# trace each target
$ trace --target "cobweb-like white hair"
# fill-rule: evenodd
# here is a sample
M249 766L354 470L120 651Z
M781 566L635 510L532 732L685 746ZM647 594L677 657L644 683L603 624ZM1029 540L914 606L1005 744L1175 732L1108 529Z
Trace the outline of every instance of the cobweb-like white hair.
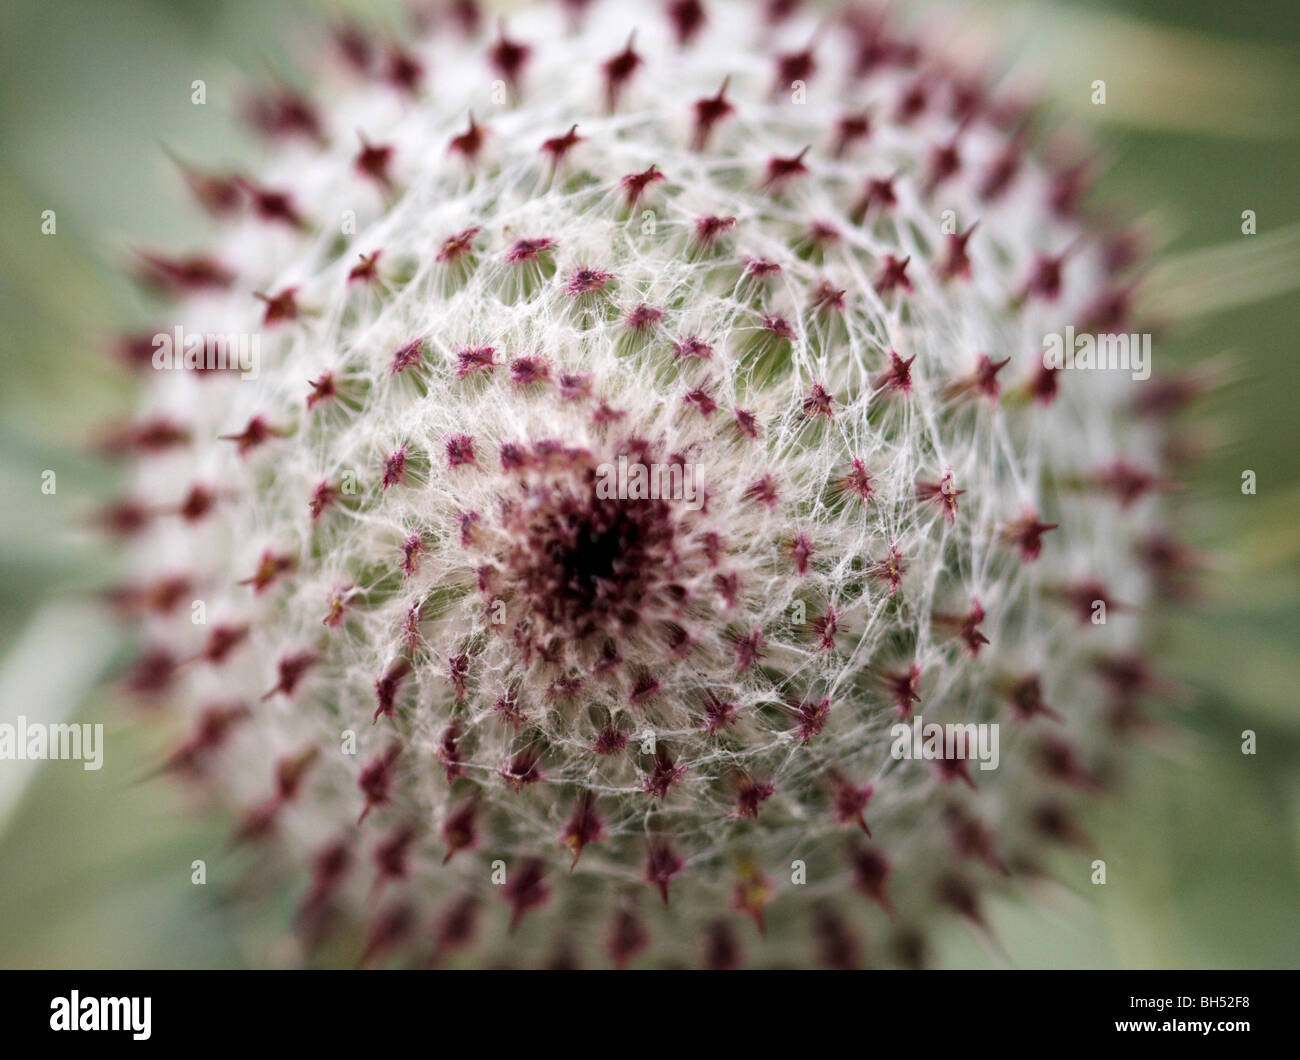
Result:
M597 2L574 21L558 6L525 10L501 30L459 32L447 21L405 53L424 73L411 92L374 77L327 88L317 134L290 141L240 192L251 208L227 224L211 253L238 278L186 294L171 319L191 333L257 336L258 374L156 372L142 423L179 425L183 438L141 462L139 495L173 504L196 485L216 502L193 518L157 519L140 538L141 569L192 585L207 624L151 614L156 683L195 730L178 759L245 816L239 835L301 870L303 937L317 942L334 923L370 924L369 956L445 957L472 942L476 960L540 961L559 946L585 960L734 963L738 951L781 963L856 963L861 938L902 937L904 958L944 904L979 922L978 890L1035 866L1044 839L1077 839L1068 808L1114 737L1115 716L1103 677L1130 661L1147 580L1132 550L1155 518L1142 475L1157 441L1130 413L1130 378L1117 372L1047 373L1040 360L1045 336L1095 320L1116 289L1105 249L1077 220L1066 176L1034 161L1004 113L866 19L759 23L750 5L714 1L693 33L686 2L663 12ZM891 726L915 713L928 722L999 725L999 768L892 758ZM620 459L692 471L706 502L596 498L595 482ZM517 66L502 41L530 49Z

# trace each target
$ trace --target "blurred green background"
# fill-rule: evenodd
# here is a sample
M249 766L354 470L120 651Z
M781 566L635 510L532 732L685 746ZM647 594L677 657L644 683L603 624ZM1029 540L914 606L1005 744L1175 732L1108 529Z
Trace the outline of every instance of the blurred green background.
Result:
M927 23L944 39L968 31L1005 43L1018 68L1068 112L1095 126L1108 165L1100 193L1120 198L1156 233L1164 263L1143 288L1151 310L1181 325L1159 344L1156 370L1221 358L1228 382L1200 405L1187 426L1207 453L1183 497L1182 532L1211 558L1202 601L1164 621L1154 653L1183 690L1166 712L1178 724L1155 738L1122 794L1098 806L1086 824L1108 860L1108 885L1089 887L1085 855L1063 852L1056 867L1064 883L1043 888L1032 903L996 904L991 917L1007 958L985 952L959 924L938 939L937 963L953 966L1298 967L1300 956L1300 462L1296 460L1300 257L1300 5L1284 0L1227 5L1213 0L1079 0L1075 3L974 3ZM75 763L0 763L0 967L238 966L275 960L268 933L231 921L208 888L189 886L191 860L220 850L226 825L195 820L165 786L137 782L157 760L160 733L138 724L103 684L128 656L111 621L83 595L112 580L113 552L83 528L112 476L84 447L100 421L130 408L130 392L103 352L107 333L140 321L139 295L121 273L130 246L192 247L205 231L160 145L201 163L235 163L250 149L231 112L248 77L279 68L296 28L314 25L323 11L368 10L392 29L403 25L399 4L221 0L7 0L0 14L0 413L0 541L0 721L23 715L105 722L107 767L86 773ZM1090 83L1107 81L1107 105L1089 105ZM1243 729L1258 733L1258 755L1239 753ZM1241 211L1256 211L1259 235L1241 235ZM193 79L207 81L208 105L190 104ZM1240 493L1242 470L1258 473L1258 495ZM57 235L41 235L41 211L56 210ZM57 471L57 494L41 494L41 471Z

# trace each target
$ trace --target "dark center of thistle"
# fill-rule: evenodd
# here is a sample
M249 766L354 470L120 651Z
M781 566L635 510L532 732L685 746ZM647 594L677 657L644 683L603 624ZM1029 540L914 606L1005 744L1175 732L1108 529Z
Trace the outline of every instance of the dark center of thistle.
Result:
M642 621L648 610L657 610L674 567L674 520L671 500L598 497L596 470L590 469L568 480L533 485L520 513L520 536L509 563L516 582L527 596L532 614L549 627L579 638L611 633L618 627L631 627Z

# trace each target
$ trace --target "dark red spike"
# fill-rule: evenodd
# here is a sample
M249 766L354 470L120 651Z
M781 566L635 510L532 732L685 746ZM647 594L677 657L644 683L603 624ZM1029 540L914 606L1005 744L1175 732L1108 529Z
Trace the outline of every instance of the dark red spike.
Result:
M779 489L774 475L770 473L764 473L744 491L743 496L746 500L760 502L770 509L774 509L777 503L779 495Z
M461 728L457 722L452 722L443 733L439 744L438 757L444 766L449 784L465 774L465 762L460 748Z
M273 438L285 438L285 433L267 423L265 416L253 416L244 429L237 434L217 434L217 441L233 442L239 451L240 457Z
M703 963L705 968L716 971L735 970L743 965L743 954L730 924L724 921L714 921L709 925L706 937Z
M747 634L734 636L733 644L736 655L736 673L745 673L765 657L766 639L761 630L755 629Z
M888 582L891 587L891 596L896 594L901 582L902 575L907 571L907 562L895 543L891 544L888 553L882 558L874 562L868 569L868 573L872 576Z
M991 643L977 627L985 620L985 612L978 598L972 598L970 611L956 615L936 612L934 618L939 624L954 628L972 656L978 656L981 646Z
M733 418L736 428L741 435L752 440L757 438L759 434L759 424L756 416L752 411L736 408L733 412Z
M902 358L896 351L890 349L890 363L887 369L876 376L873 382L874 390L896 390L906 395L910 395L913 384L911 376L911 367L916 359L916 355L906 359Z
M456 355L457 363L456 374L458 378L464 378L472 374L481 373L492 374L496 364L494 360L495 347L466 348L457 351Z
M1039 674L1029 673L1015 680L1008 689L1006 696L1018 721L1027 721L1039 716L1047 717L1059 723L1064 719L1044 703Z
M483 146L485 135L485 129L476 123L472 111L468 117L468 126L466 130L452 138L448 148L449 152L460 154L471 164L475 161Z
M453 434L446 439L445 450L449 466L452 470L467 465L477 467L474 438L465 434Z
M731 903L733 908L753 919L761 938L766 936L766 928L764 914L773 897L771 881L751 864L743 863L741 869L740 878L733 890Z
M298 910L297 919L300 928L312 944L317 940L332 897L350 870L353 858L347 840L334 840L321 848L313 855L311 884Z
M371 721L377 721L380 716L393 716L396 698L402 682L413 671L409 660L402 658L395 662L375 683L375 688L378 707Z
M693 334L674 344L674 352L682 359L691 359L706 360L711 358L713 354L713 347Z
M799 700L787 699L787 706L793 711L796 721L796 725L793 731L794 737L802 743L821 733L829 717L830 705L830 696L818 697L814 694L805 696Z
M349 20L335 27L332 33L333 42L340 56L353 72L366 77L372 72L375 53L374 42L366 30L357 21Z
M410 52L395 43L388 46L383 76L385 80L396 89L411 96L417 95L424 78L425 71L422 63Z
M789 91L795 82L809 82L818 69L814 49L809 47L799 51L778 54L775 58L776 70L772 91L774 97L783 92Z
M666 9L666 14L672 26L678 46L684 48L691 44L707 22L706 12L700 0L670 0Z
M683 402L688 406L693 408L706 419L719 409L717 403L709 393L706 385L701 385L686 393L683 397Z
M737 818L757 818L761 804L774 794L774 785L769 781L742 775L737 782L735 809L731 816Z
M833 419L835 400L834 396L821 383L814 383L804 398L801 406L801 410L804 417L811 419L820 417L829 420Z
M1058 216L1068 217L1074 214L1080 201L1088 190L1090 179L1090 165L1086 160L1060 169L1053 175L1048 196L1048 205Z
M1103 614L1115 610L1122 610L1126 609L1113 598L1104 584L1096 578L1081 578L1070 584L1053 586L1048 588L1047 592L1075 611L1081 624L1088 624L1094 620L1097 604L1101 604L1104 609Z
M509 762L501 766L498 772L517 794L525 786L544 780L545 776L539 767L539 755L529 748L516 753Z
M505 35L504 21L500 27L497 41L488 52L489 63L506 81L513 92L518 90L522 72L533 50L528 46L511 40Z
M712 246L721 235L731 230L737 224L737 218L730 216L724 216L708 215L697 218L695 225L695 235L698 246L704 248Z
M508 931L513 934L526 913L544 904L549 899L550 891L545 882L545 866L541 860L534 858L525 861L523 865L509 873L506 883L501 887L503 899L511 906L513 911Z
M1174 486L1148 470L1136 466L1122 459L1118 459L1093 474L1090 479L1090 484L1115 496L1122 507L1127 508L1149 493L1170 490Z
M395 375L409 368L416 366L421 363L424 350L424 339L415 339L403 345L394 353L390 369L391 373Z
M951 469L946 469L939 482L918 479L916 486L916 494L919 501L933 501L940 506L947 522L954 522L958 513L958 503L957 498L967 491L955 489L955 478Z
M321 660L316 653L309 651L302 651L283 655L277 662L277 683L261 697L264 701L277 694L282 694L288 697L292 697L303 676Z
M238 179L240 185L250 198L255 212L261 220L286 225L297 230L301 230L307 227L306 222L295 206L291 195L286 191L261 187L242 177Z
M220 665L234 649L246 639L251 629L248 625L234 626L220 624L213 627L208 636L204 646L196 657L214 665Z
M417 837L417 831L410 823L396 825L381 841L372 852L372 858L377 870L377 876L371 894L372 899L382 888L389 881L405 879L409 872L409 855L411 847Z
M573 855L570 872L575 868L582 853L586 846L602 839L605 834L603 824L595 808L594 797L588 792L584 792L580 797L560 835L560 841Z
M665 839L656 839L651 841L645 869L645 879L659 891L666 908L669 903L669 885L685 869L685 862L673 849L670 843Z
M669 789L686 771L685 767L679 767L672 756L661 743L656 747L652 771L645 776L642 790L661 800L665 800Z
M435 259L441 264L447 264L457 261L473 250L473 242L476 236L481 232L481 228L476 226L462 231L443 240Z
M452 953L469 945L477 932L479 912L479 900L471 894L454 901L440 916L436 929L434 949L429 961L431 967L436 966Z
M973 884L964 878L951 873L945 873L936 886L936 894L941 903L948 906L975 926L986 932L989 930L979 903L978 892Z
M306 400L306 407L308 411L313 410L317 405L324 401L330 400L337 396L337 389L335 377L332 372L326 371L317 380L310 380L309 384L312 388Z
M448 848L441 863L447 865L453 857L461 851L473 849L477 844L479 836L477 825L478 803L471 799L450 810L442 825L440 833Z
M548 237L519 239L511 246L506 255L506 262L514 264L533 260L556 247L556 241Z
M913 288L906 272L911 257L898 258L891 254L887 254L883 265L874 282L875 289L883 297L887 297L899 288L910 292Z
M722 732L735 718L738 709L737 704L723 700L713 692L706 692L703 706L704 714L704 722L700 727L701 731L712 733Z
M980 181L977 192L981 200L986 203L998 200L1012 184L1020 170L1024 153L1023 134L1018 132L994 159Z
M625 325L633 331L640 332L647 330L660 321L664 315L661 308L641 303L628 313L624 319Z
M715 126L734 112L734 107L725 97L730 79L729 75L723 82L716 96L701 98L694 103L694 130L692 140L692 148L698 152L707 148L708 141Z
M829 777L833 791L832 814L835 821L841 824L856 824L871 839L871 832L865 820L865 809L874 791L873 785L869 783L858 785L837 773L832 772Z
M358 786L366 801L358 819L358 824L364 821L374 807L387 805L391 796L394 766L401 752L401 745L393 741L380 753L364 765L358 776Z
M629 909L619 908L610 924L606 941L606 952L617 969L622 970L649 945L649 936L640 920Z
M578 125L574 123L565 134L545 140L540 148L541 152L550 156L553 169L557 169L561 164L568 153L580 143L584 142L585 138L577 134Z
M905 671L883 673L882 677L893 698L899 717L909 717L912 713L913 705L921 701L919 686L921 674L921 667L913 662Z
M842 159L857 142L868 138L871 132L871 121L866 111L843 115L837 122L834 144L832 150L833 158Z
M620 183L624 190L626 207L630 210L634 208L648 186L666 179L664 174L659 171L656 164L651 164L648 168L642 171L622 176Z
M628 738L627 734L617 729L611 724L602 729L598 734L592 746L592 752L603 757L620 752L628 743Z
M1017 301L1023 301L1032 296L1042 298L1048 301L1055 301L1061 293L1063 268L1068 252L1057 255L1038 255L1031 269L1029 276L1017 297Z
M955 852L961 858L980 861L996 872L1007 875L1009 871L997 852L996 839L992 830L985 822L967 812L956 803L952 803L945 807L944 815Z
M861 845L857 843L849 843L848 852L853 887L865 896L878 903L892 919L897 915L886 889L887 882L892 870L889 862L885 855L874 848Z
M851 220L856 224L862 224L869 212L874 208L882 212L893 208L897 202L894 186L896 174L885 178L869 178L850 214Z
M174 159L189 189L204 210L215 217L227 217L237 212L243 203L243 196L238 178L233 174L220 175L205 172Z
M810 625L819 640L819 651L833 651L836 647L835 637L839 631L839 613L835 607L828 604L825 613L813 620Z
M626 84L634 75L643 62L642 57L634 50L635 32L633 30L623 51L608 59L602 66L605 79L606 110L612 112L616 109L619 95Z
M1035 560L1041 555L1043 534L1058 528L1058 524L1046 524L1041 522L1036 513L1031 510L1022 515L1016 522L1008 524L1003 531L1003 539L1017 547L1022 557L1029 562Z
M255 574L237 583L241 585L251 585L257 594L261 594L282 575L292 570L297 563L291 555L275 553L269 549L261 554Z
M392 145L371 144L361 136L361 148L354 161L354 166L358 173L374 181L386 190L391 190L392 182L389 170L394 152Z
M567 292L575 297L579 297L604 291L614 275L609 272L585 266L574 270L570 275L565 286Z
M300 309L296 301L297 287L287 287L272 295L256 292L254 296L265 304L263 323L269 327L279 323L299 319Z
M130 498L124 498L107 505L94 514L94 523L115 537L131 537L146 529L155 516L154 510L140 501Z
M193 772L197 770L206 756L221 747L226 741L231 731L239 724L251 717L251 712L245 703L227 704L223 703L208 706L203 709L191 733L164 762L161 770Z
M861 947L857 937L830 905L824 903L816 905L813 916L813 934L819 959L825 967L836 970L852 970L859 967L861 960Z
M870 474L862 458L853 457L847 470L832 480L830 484L831 494L837 498L857 498L865 503L874 493Z
M265 136L272 137L300 136L322 145L326 140L318 111L305 97L286 87L281 87L265 94L256 96L249 100L246 110L247 116L252 125Z
M806 146L793 156L772 156L766 166L765 175L761 188L779 190L792 180L806 175L810 172L803 161L811 146Z
M926 81L922 77L917 77L908 84L899 96L898 102L895 113L895 118L898 123L904 125L908 124L926 110L930 100L930 90Z
M123 681L124 688L129 692L149 696L161 693L170 687L175 676L178 665L177 659L169 649L159 646L155 646L146 649L136 660Z
M971 273L971 263L968 255L967 248L970 239L978 225L977 221L960 233L949 233L946 237L945 257L935 269L942 280L950 280L956 278L969 278Z
M140 274L144 281L171 294L184 294L196 291L228 289L238 276L235 272L211 256L200 254L187 257L170 258L160 254L144 251L136 251L140 264Z
M375 919L370 928L366 946L358 962L358 968L374 966L411 935L415 925L415 913L409 905L399 904L387 909Z
M1079 788L1094 788L1098 786L1096 778L1086 770L1080 761L1077 750L1067 739L1055 732L1042 734L1037 746L1038 762L1044 773L1054 780Z
M961 157L957 147L957 137L932 149L928 162L928 170L925 182L925 195L932 195L939 186L953 177L961 168Z
M1000 388L997 378L998 374L1010 363L1010 357L994 363L986 353L979 353L977 359L977 366L972 374L951 384L947 389L947 396L951 398L960 397L967 394L977 393L991 399L995 399L999 396Z
M420 558L424 550L424 542L418 534L412 533L405 540L402 545L403 560L402 567L404 573L408 578L418 572Z

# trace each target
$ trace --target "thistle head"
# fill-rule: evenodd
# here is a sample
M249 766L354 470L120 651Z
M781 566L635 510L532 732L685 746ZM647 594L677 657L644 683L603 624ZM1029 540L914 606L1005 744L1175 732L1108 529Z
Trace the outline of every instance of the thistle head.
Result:
M142 582L179 572L206 606L207 630L152 606L138 608L150 647L135 680L190 727L173 761L202 763L203 782L246 818L238 839L268 845L302 893L311 942L336 932L369 961L544 960L558 942L586 961L855 963L895 952L875 938L915 941L953 911L977 923L979 894L1071 832L1069 813L1121 739L1110 709L1149 690L1131 659L1152 581L1141 550L1159 531L1158 449L1124 379L1081 371L1043 386L1042 337L1079 321L1116 282L1104 233L1078 212L1072 170L1034 156L991 89L978 97L873 20L835 19L824 30L786 4L761 36L746 4L714 0L630 15L615 2L531 8L500 25L450 20L386 59L352 32L316 103L267 102L255 114L276 150L230 189L186 175L223 226L201 259L145 258L151 279L174 292L166 321L189 332L257 336L258 372L154 372L141 421L116 441L140 461L133 497L179 514L115 520L136 542ZM1005 726L999 763L898 754L897 724L922 719L945 726ZM1123 609L1082 628L1053 607L1060 597L1087 610L1093 585L1123 585Z

